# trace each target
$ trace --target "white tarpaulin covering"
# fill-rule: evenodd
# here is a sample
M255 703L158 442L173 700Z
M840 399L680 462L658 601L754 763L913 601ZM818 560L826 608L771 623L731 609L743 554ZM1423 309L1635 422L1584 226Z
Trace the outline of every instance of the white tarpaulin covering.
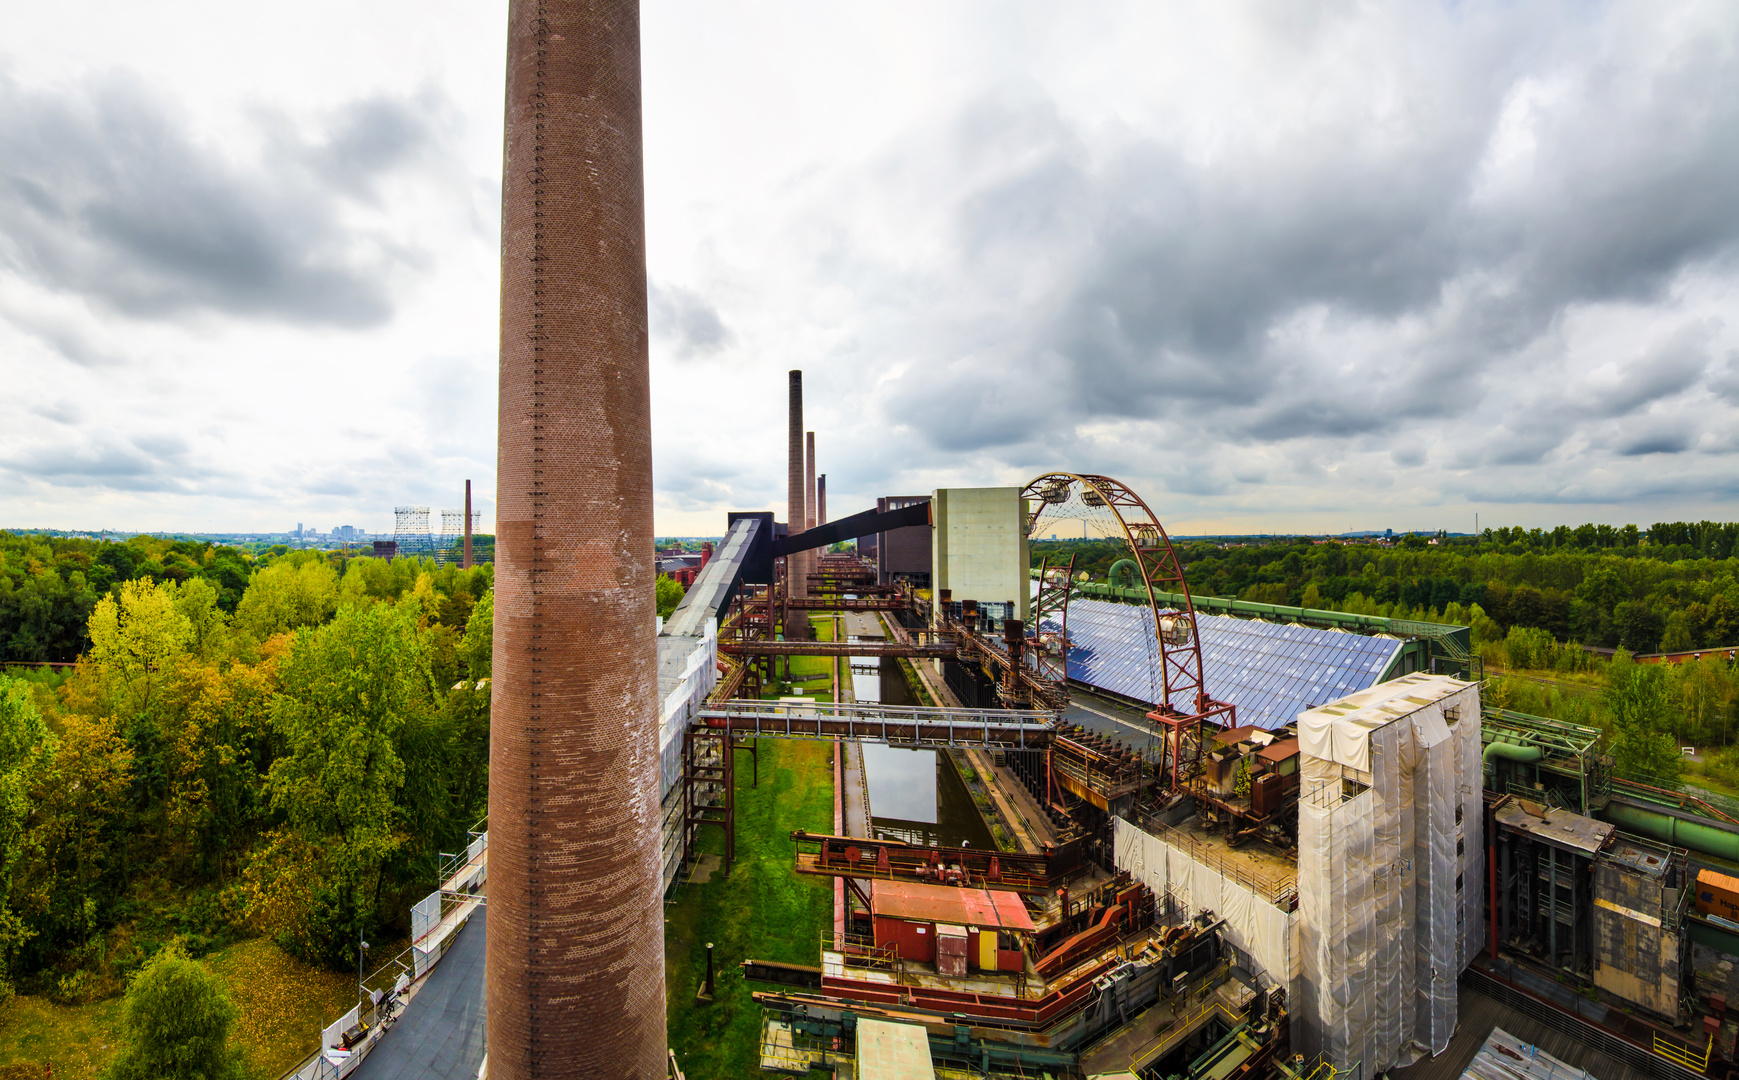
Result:
M412 943L420 942L437 926L441 917L441 892L437 890L427 896L412 907Z
M1457 1020L1456 978L1479 947L1482 923L1477 892L1484 870L1480 805L1479 710L1477 686L1447 677L1415 673L1305 714L1300 718L1302 783L1299 828L1300 951L1303 971L1300 1045L1343 1067L1359 1062L1367 1076L1446 1049Z
M1119 817L1114 822L1114 864L1148 886L1158 896L1170 894L1178 906L1193 915L1207 909L1226 920L1223 936L1236 949L1248 956L1266 982L1286 989L1288 1003L1296 1000L1301 969L1297 944L1297 913L1279 908L1246 885Z
M358 1024L360 1016L360 1005L353 1008L322 1031L322 1053L329 1061L343 1069L343 1063L351 1056L350 1052L341 1048L343 1033Z

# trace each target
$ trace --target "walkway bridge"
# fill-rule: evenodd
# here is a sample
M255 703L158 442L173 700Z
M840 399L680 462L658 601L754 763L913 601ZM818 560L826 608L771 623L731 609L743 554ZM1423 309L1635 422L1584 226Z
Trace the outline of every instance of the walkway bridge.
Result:
M874 703L726 699L706 701L683 732L682 760L684 860L693 865L696 833L704 826L720 826L725 838L724 860L727 871L735 858L735 750L755 751L751 740L762 738L869 742L911 747L1043 750L1049 747L1062 725L1055 711L893 705Z
M1059 714L1053 711L911 706L870 703L780 702L775 700L734 699L707 703L696 715L699 725L738 736L795 739L843 739L906 746L949 747L984 747L998 749L1043 749L1049 746L1058 728Z

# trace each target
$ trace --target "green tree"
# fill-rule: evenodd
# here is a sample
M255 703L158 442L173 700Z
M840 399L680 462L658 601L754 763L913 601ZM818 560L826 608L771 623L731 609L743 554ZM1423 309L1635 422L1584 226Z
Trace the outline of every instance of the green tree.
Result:
M1639 665L1621 650L1610 665L1604 701L1612 718L1610 746L1615 768L1621 772L1645 776L1670 785L1678 782L1684 772L1684 761L1669 727L1671 708L1665 671L1658 665Z
M258 642L283 631L318 625L332 615L338 604L338 574L316 551L280 559L256 573L237 607L235 623Z
M212 659L223 654L228 628L228 619L220 605L220 594L218 588L205 578L195 577L184 581L176 590L174 604L177 611L187 620L190 632L189 647L193 653L203 659Z
M1518 626L1513 626L1506 637L1504 643L1509 666L1516 669L1549 669L1553 667L1557 648L1555 640L1549 632L1537 628Z
M471 609L460 646L460 654L466 665L468 674L472 681L490 678L492 666L493 604L493 590L489 589L483 593Z
M172 663L187 652L196 632L188 617L177 607L177 586L141 579L123 583L114 593L98 602L89 622L91 648L86 658L100 674L108 692L107 709L134 715L150 713L158 688L167 679Z
M657 612L660 617L667 618L672 614L684 596L686 591L680 583L666 575L659 575L656 582L656 596Z
M13 870L22 852L27 818L30 810L30 786L47 765L54 743L34 704L27 683L0 675L0 971L9 972L17 949L30 934L11 907ZM0 1000L11 996L10 983L0 978Z
M125 1045L104 1075L110 1080L241 1080L245 1073L239 1054L229 1041L238 1013L219 979L174 943L164 948L134 977L126 994L120 1026Z
M356 932L370 928L387 861L406 841L399 797L407 776L398 745L402 732L431 713L433 695L424 643L415 623L415 599L406 604L345 607L329 624L299 633L280 671L281 691L273 702L272 725L284 744L284 752L272 765L267 779L273 805L306 840L325 846L334 868L322 888L330 897L319 959L335 965L353 962Z

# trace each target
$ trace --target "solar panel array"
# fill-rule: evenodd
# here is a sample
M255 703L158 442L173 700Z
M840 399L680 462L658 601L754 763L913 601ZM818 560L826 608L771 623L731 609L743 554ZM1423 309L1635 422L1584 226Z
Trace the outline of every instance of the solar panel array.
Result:
M1213 615L1197 615L1207 691L1216 699L1236 704L1238 723L1268 729L1283 727L1308 707L1324 704L1375 684L1403 646L1400 640L1311 627ZM1070 601L1068 612L1071 647L1066 668L1071 679L1130 698L1152 703L1162 694L1152 612L1146 606L1076 598ZM1179 700L1172 705L1186 711L1189 703Z

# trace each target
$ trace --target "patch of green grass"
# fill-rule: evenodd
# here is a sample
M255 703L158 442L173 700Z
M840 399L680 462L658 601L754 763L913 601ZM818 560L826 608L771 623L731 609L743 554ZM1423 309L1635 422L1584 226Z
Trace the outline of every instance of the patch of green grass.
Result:
M837 658L816 656L789 657L789 671L796 676L822 674L829 675L830 680L838 678ZM792 696L810 697L823 702L835 701L832 681L796 682L788 692ZM817 641L833 641L834 627L832 617L811 617L810 621ZM765 697L772 698L783 696L776 683L763 692ZM785 658L780 659L780 669L784 672Z
M743 980L740 964L747 957L816 966L822 933L832 927L832 880L794 873L795 847L788 835L795 829L831 833L833 821L832 744L824 742L761 740L760 788L750 788L750 769L737 769L737 861L728 878L721 873L710 884L681 886L666 909L666 968L669 1038L686 1075L694 1080L756 1075L762 1017L750 994L758 987ZM696 1003L694 995L705 975L705 942L714 943L715 999L711 1005ZM721 835L708 831L706 848L722 851Z
M33 1067L35 1076L42 1076L44 1064L53 1064L56 1077L66 1080L96 1080L118 1050L122 999L118 997L86 1005L62 1006L40 996L18 996L0 1014L0 1065L25 1065Z
M223 980L239 1014L231 1041L245 1053L251 1075L259 1080L274 1080L317 1047L321 1029L356 1003L355 976L330 972L300 963L265 939L253 939L210 954L202 961ZM0 1012L0 1068L11 1065L30 1066L33 1076L41 1076L43 1064L52 1062L57 1080L97 1080L119 1049L123 998L118 996L86 1005L62 1006L40 996L17 997Z
M231 1039L247 1053L251 1074L261 1080L273 1080L318 1048L321 1029L357 1004L355 972L334 972L302 963L265 939L252 939L216 953L206 959L209 968L223 979L240 1014Z

